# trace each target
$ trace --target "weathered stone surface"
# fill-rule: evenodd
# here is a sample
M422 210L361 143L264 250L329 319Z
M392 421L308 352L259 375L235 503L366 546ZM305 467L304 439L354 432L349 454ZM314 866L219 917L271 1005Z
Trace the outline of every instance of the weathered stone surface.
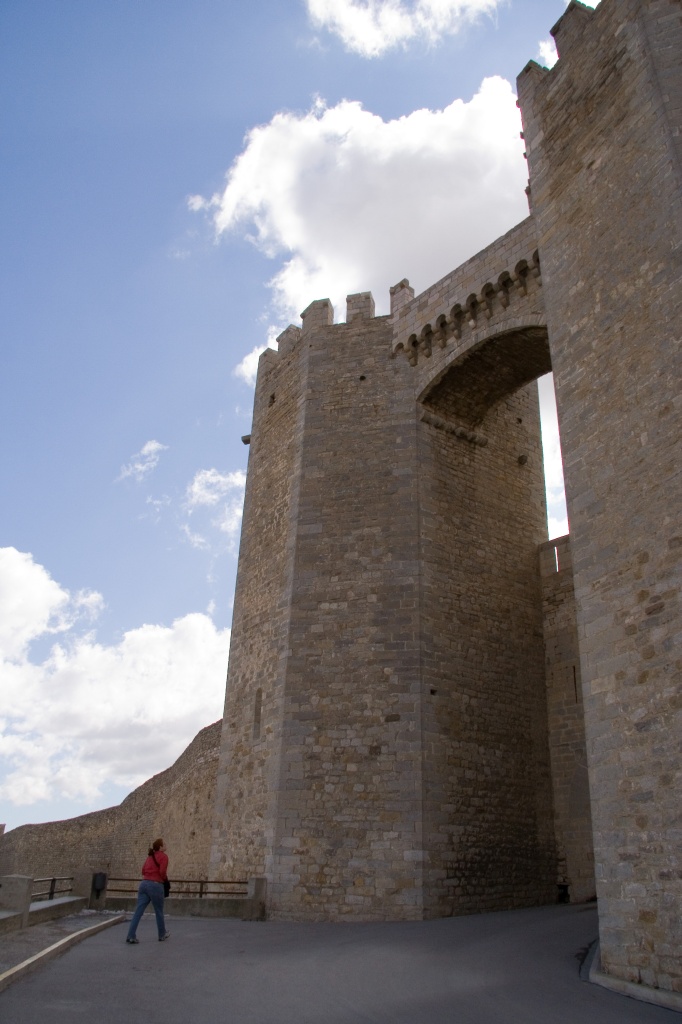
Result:
M682 173L680 161L682 6L667 0L606 0L593 12L573 2L554 30L561 59L550 73L531 65L518 80L561 430L574 567L600 918L601 953L604 970L623 979L678 990L682 989L680 737L682 733L680 686L680 509L679 439L682 434L680 391Z
M594 861L584 722L584 709L570 543L568 536L544 543L540 549L540 569L542 581L543 617L549 741L554 803L555 831L557 846L557 883L572 902L590 900L595 894Z
M138 878L151 841L159 836L164 836L170 857L170 873L176 878L201 878L207 875L210 846L210 825L213 809L221 723L217 722L201 731L172 767L157 775L130 794L119 806L61 821L18 827L0 837L0 874L21 873L32 877L69 876L86 871L105 871L113 876Z
M500 355L486 348L485 358L453 359L415 403L415 375L407 360L390 358L394 324L386 317L373 318L371 296L350 296L351 322L333 326L326 300L309 306L298 343L266 356L257 383L214 834L211 874L267 873L270 915L294 917L419 917L547 902L557 898L557 874L548 745L541 592L536 548L546 535L536 390L525 383L547 367L546 329L536 330L543 304L537 273L526 282L513 327L507 317ZM475 416L460 414L478 380ZM491 367L498 367L497 384L490 385Z

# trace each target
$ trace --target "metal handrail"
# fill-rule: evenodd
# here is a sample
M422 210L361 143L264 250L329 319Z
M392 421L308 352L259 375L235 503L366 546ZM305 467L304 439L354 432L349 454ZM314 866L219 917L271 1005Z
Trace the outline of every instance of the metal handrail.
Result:
M49 883L49 889L42 891L32 892L31 899L36 901L44 898L48 900L53 900L57 894L66 894L71 892L73 887L72 884L65 888L57 888L57 882L68 882L73 883L74 876L54 876L56 877L37 878L32 881L34 885Z
M171 877L171 897L189 897L196 896L200 898L223 897L227 898L244 896L248 894L248 879L230 880L216 880L178 879ZM135 896L140 881L139 877L133 878L116 877L110 876L107 885L107 895L116 893ZM209 887L222 886L238 887L240 889L209 891ZM136 888L122 888L112 885L111 883L133 883ZM190 886L195 888L178 888L181 886Z

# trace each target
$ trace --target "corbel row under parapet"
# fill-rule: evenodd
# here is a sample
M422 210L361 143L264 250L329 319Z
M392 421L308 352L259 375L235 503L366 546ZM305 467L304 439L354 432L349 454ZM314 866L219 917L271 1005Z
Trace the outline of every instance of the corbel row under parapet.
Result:
M542 283L539 255L536 249L529 260L523 259L516 263L513 270L506 269L498 277L496 282L487 281L478 292L471 293L464 301L454 303L448 312L442 312L425 324L420 331L410 335L406 343L398 342L394 354L404 350L411 365L416 365L420 354L430 358L434 344L444 349L450 338L460 340L466 330L474 330L494 317L496 309L506 310L517 296L527 296L531 287L540 287Z

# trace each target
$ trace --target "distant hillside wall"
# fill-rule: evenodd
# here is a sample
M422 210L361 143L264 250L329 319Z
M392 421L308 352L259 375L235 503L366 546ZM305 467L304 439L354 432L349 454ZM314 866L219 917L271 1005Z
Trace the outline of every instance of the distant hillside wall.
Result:
M40 877L71 874L81 870L102 870L114 876L138 877L150 842L160 836L164 837L170 860L169 874L177 878L207 878L210 841L210 823L214 798L220 738L221 721L202 729L173 765L136 789L118 806L61 821L22 826L0 836L0 875L16 873Z

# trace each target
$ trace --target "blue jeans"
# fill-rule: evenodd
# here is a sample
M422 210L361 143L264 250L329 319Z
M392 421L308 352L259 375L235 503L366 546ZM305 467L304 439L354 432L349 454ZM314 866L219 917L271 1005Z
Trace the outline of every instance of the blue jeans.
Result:
M150 902L155 912L159 938L163 937L166 933L163 909L164 899L164 888L162 883L148 880L143 880L140 884L138 890L138 903L130 923L127 938L132 939L136 937L136 930L142 916Z

